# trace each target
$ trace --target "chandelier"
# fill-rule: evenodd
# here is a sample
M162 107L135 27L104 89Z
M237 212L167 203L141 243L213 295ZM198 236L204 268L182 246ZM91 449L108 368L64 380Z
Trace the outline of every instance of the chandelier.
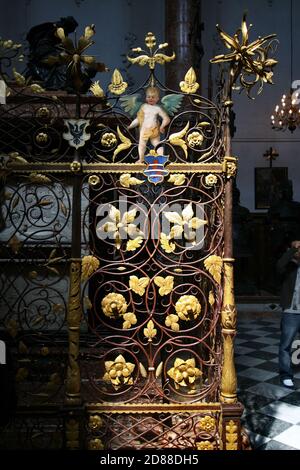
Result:
M271 117L272 128L276 130L281 130L283 131L287 129L293 132L296 128L300 126L300 111L298 95L291 87L289 94L282 96L280 105L276 105L274 113ZM293 82L293 17L293 0L291 0L290 7L290 33L291 31L290 44L291 56L290 60L291 80L291 85Z

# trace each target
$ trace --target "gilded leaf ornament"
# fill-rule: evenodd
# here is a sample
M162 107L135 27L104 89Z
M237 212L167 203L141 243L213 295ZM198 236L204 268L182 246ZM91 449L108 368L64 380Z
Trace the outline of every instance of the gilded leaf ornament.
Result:
M99 260L95 257L91 255L87 255L89 256L84 256L82 259L82 264L81 281L85 281L97 270L100 265L100 264Z
M179 85L182 92L189 94L197 93L196 92L200 86L198 82L197 84L197 79L195 71L192 66L186 74L183 81L181 81Z
M169 137L168 141L169 141L171 145L175 146L179 146L183 151L186 159L188 155L187 150L187 145L183 138L186 134L189 128L189 121L184 128L180 131L176 133L171 134Z
M145 292L145 290L148 285L150 281L151 280L147 277L138 278L138 277L134 275L129 277L129 286L132 291L136 293L140 296L143 296Z
M29 180L31 183L42 184L47 184L51 183L51 179L45 175L35 172L31 172L29 175Z
M146 378L147 376L148 375L146 370L144 366L140 361L139 363L139 369L141 374L143 378Z
M149 320L148 324L147 322L147 327L143 329L145 337L149 339L148 340L150 343L154 337L155 337L157 333L157 329L154 328L154 323L152 320Z
M134 251L142 245L143 241L143 237L141 236L137 236L137 237L133 239L128 241L126 245L126 250L127 252L132 251Z
M172 331L178 332L180 330L179 319L178 315L172 314L170 314L166 316L165 323L166 326L172 329Z
M119 138L121 142L115 150L113 154L112 161L114 162L116 157L120 152L129 149L132 144L132 143L129 138L125 137L122 133L118 125L117 127L117 133Z
M209 303L212 307L214 305L215 301L215 299L213 291L210 291L209 294Z
M133 312L130 312L123 314L123 323L122 328L125 329L130 329L133 324L134 326L137 322L137 319L135 314Z
M120 176L120 185L126 188L129 188L130 186L139 185L145 182L135 177L132 177L131 174L127 173L125 173Z
M212 255L204 261L204 265L207 270L213 277L218 284L222 283L221 282L221 276L223 264L222 258L216 255Z
M238 442L238 436L237 434L238 428L236 424L233 420L230 420L226 426L226 450L237 450L238 445L237 440Z
M186 176L183 174L171 174L169 180L168 178L168 182L175 184L173 185L176 186L180 186L184 184L186 179Z
M171 253L175 251L175 243L171 242L170 241L171 237L166 234L162 232L160 236L160 243L163 250L167 253Z
M160 276L156 276L154 279L154 283L159 287L159 294L162 296L168 295L173 289L174 285L174 277L172 276L168 276L164 278L165 277Z
M104 92L99 83L99 81L96 81L92 83L89 89L95 97L101 98L104 97Z
M159 378L162 372L163 368L163 362L160 362L155 371L155 377L158 378Z

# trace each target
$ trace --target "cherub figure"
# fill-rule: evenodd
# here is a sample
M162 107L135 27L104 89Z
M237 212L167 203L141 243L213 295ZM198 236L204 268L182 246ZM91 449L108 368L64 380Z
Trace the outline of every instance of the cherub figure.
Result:
M124 96L120 98L121 106L129 113L131 117L137 116L131 123L127 129L131 129L139 126L140 130L138 150L139 154L139 162L144 162L144 157L147 145L149 139L154 148L161 140L159 135L164 133L166 127L170 121L170 117L179 109L183 97L182 95L170 94L163 97L160 104L158 104L160 97L159 89L155 86L151 86L146 89L146 103L142 103L140 94L136 94L129 96ZM162 146L157 149L157 154L162 155L163 153L163 148Z

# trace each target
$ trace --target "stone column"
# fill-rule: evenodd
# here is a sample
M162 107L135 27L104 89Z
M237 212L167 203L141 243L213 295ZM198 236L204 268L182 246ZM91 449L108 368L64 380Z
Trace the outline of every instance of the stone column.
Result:
M201 0L165 0L165 39L176 54L176 60L166 65L165 69L166 77L166 87L177 90L179 85L188 69L193 66L197 76L198 82L201 82L200 71L201 60L203 53L201 42L201 33L202 29L201 16Z

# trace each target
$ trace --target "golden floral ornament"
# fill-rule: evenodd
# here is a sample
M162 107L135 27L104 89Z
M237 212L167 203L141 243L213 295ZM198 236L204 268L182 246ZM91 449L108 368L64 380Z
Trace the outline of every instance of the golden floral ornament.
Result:
M44 144L48 142L48 134L44 132L41 132L37 134L35 138L36 142L40 144Z
M206 451L211 451L215 449L214 443L211 442L206 440L207 441L203 441L197 442L196 443L197 450Z
M132 177L130 173L125 173L120 176L120 185L126 188L129 188L130 186L139 185L143 183L144 183L144 181L134 177Z
M101 303L101 307L104 314L106 316L110 318L116 318L119 316L124 315L127 311L127 303L125 298L122 294L116 293L109 293L102 299Z
M102 440L98 438L94 438L94 439L89 440L88 447L89 450L103 450L104 448L104 446Z
M103 147L109 148L113 147L117 142L117 139L115 134L111 132L107 132L103 134L101 138L101 143Z
M117 391L122 385L132 385L133 381L132 374L135 368L135 364L126 361L124 357L120 354L114 361L105 361L105 368L106 372L103 377L106 382L110 382Z
M193 392L195 389L195 383L202 375L202 371L196 367L195 358L184 360L180 358L176 358L174 362L174 366L166 372L169 377L174 380L175 386L177 390L181 387L189 387Z
M130 329L133 324L134 326L137 322L137 319L135 314L131 312L130 312L123 314L123 319L124 321L122 327L124 329Z
M197 93L196 92L200 86L197 80L197 79L195 71L192 66L186 74L183 81L181 81L179 85L182 92L189 94Z
M111 82L108 87L109 91L113 94L117 95L121 95L125 91L128 86L128 84L124 81L122 76L118 69L115 69L112 76L111 81Z
M201 418L197 424L197 429L204 431L209 433L214 431L216 427L216 419L210 416L206 416L202 418Z
M185 239L195 245L196 231L198 229L207 223L207 221L194 216L194 212L192 207L192 203L189 203L183 210L181 216L178 212L172 211L163 213L169 222L174 224L170 231L169 235L162 233L161 236L161 243L162 247L167 253L175 250L175 244L170 244L170 240L176 238L181 238L183 233Z
M48 118L50 115L50 111L48 107L47 106L44 106L40 107L37 111L37 116L43 118Z
M138 210L134 209L126 212L122 215L119 209L110 204L109 209L108 217L110 221L99 227L98 230L107 233L111 233L115 241L115 245L118 250L121 248L122 238L122 232L124 232L131 237L135 237L134 239L127 242L126 251L133 251L140 246L143 240L142 233L133 222L134 222Z
M222 54L210 59L212 63L230 62L231 68L231 77L239 78L241 86L246 89L248 96L254 86L259 83L258 95L262 90L264 83L268 83L272 84L273 71L273 67L277 64L277 60L267 57L272 50L272 43L277 35L273 34L264 37L260 37L249 44L249 40L248 27L246 23L246 14L244 14L241 26L232 37L226 33L217 25L217 29L221 38L225 45L231 51L227 54Z
M173 329L171 330L177 332L180 330L179 319L178 315L172 314L168 314L165 320L165 325L170 328Z
M99 81L96 81L92 83L89 89L95 97L102 98L104 97L104 92L99 83Z
M149 284L150 280L148 277L144 277L138 278L138 277L134 275L129 277L129 286L131 290L140 296L143 296L145 292L145 290Z
M145 38L145 44L149 51L146 51L140 47L136 47L131 49L134 54L140 54L136 57L131 57L127 56L127 58L132 64L136 64L142 66L149 65L150 70L154 70L156 64L160 64L162 65L175 59L175 53L169 56L159 51L168 47L168 43L161 43L155 50L156 44L156 37L152 32L148 32Z
M205 177L205 182L207 186L214 186L217 182L217 176L213 174L210 174Z
M222 283L221 282L221 276L223 264L223 262L222 258L216 255L211 255L204 261L204 265L207 270L213 277L218 284Z
M188 321L196 319L200 314L201 310L201 306L198 300L195 296L191 295L184 295L179 298L175 305L175 309L178 316L181 320Z
M100 266L100 262L99 261L96 257L91 255L87 255L82 258L82 261L81 266L82 264L81 279L82 281L86 281L98 268Z
M148 342L152 342L152 339L156 336L157 332L157 329L155 329L154 324L155 323L151 320L149 320L148 324L147 322L147 327L143 330L145 337L148 338Z
M172 292L174 285L174 277L172 276L166 276L165 278L161 276L157 276L154 278L154 282L159 288L159 294L162 296L168 295L171 291Z
M103 426L103 422L102 418L98 415L93 415L89 417L89 422L88 424L90 429L91 429L94 431L98 430Z
M184 184L186 179L186 176L183 174L171 174L169 179L168 180L169 183L173 183L175 187L176 186L180 186Z
M198 131L193 131L187 136L187 140L189 147L194 148L199 148L202 146L204 138L202 134Z
M100 180L99 176L95 175L90 175L88 179L88 183L92 186L97 186L99 184Z

